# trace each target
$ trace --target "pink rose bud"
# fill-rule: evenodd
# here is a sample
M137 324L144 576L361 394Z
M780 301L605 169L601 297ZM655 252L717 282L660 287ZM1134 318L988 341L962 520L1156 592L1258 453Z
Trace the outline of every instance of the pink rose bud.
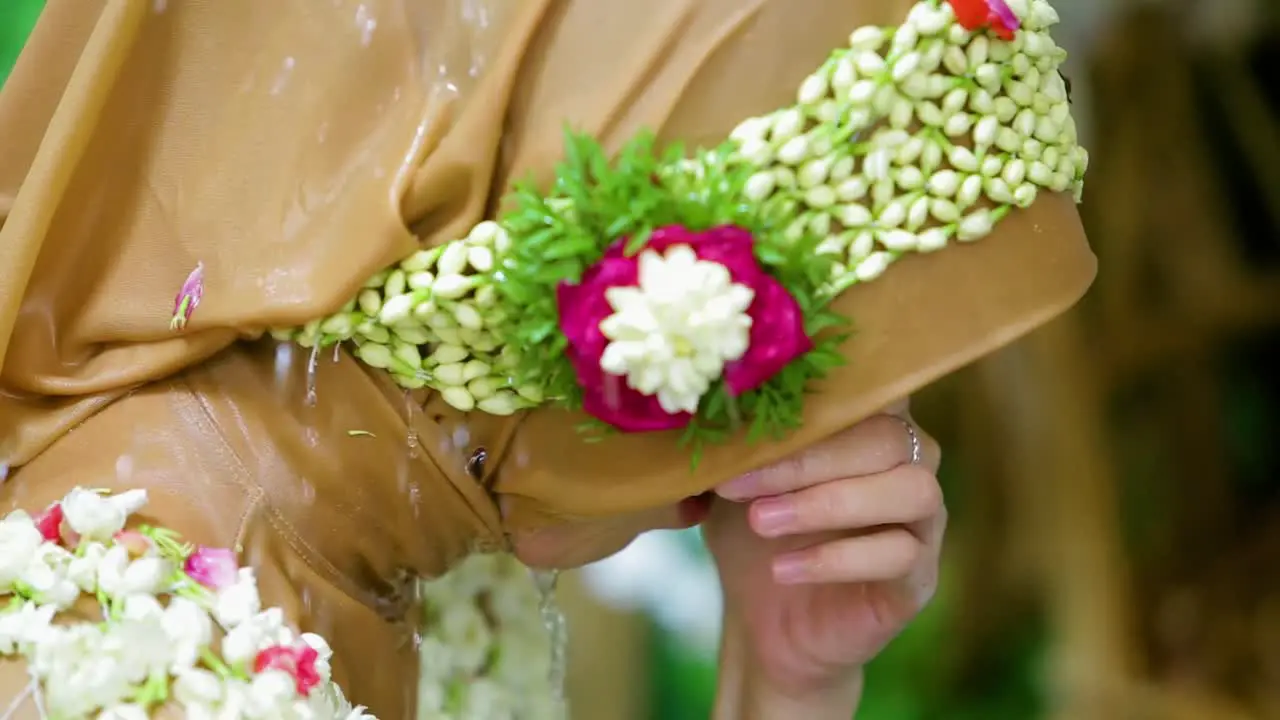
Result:
M239 565L235 552L225 548L213 548L201 546L187 558L184 569L187 575L203 586L216 591L234 584L238 576Z

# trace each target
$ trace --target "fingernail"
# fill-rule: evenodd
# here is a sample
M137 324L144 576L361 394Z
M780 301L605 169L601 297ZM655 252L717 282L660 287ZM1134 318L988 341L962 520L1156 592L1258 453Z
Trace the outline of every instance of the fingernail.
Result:
M756 531L763 536L771 537L780 535L791 529L795 519L796 513L792 502L784 498L771 498L757 501L751 509Z
M782 584L799 584L807 581L809 569L807 560L802 556L795 554L778 556L773 563L772 568L775 581Z
M740 500L753 496L758 486L758 473L749 472L717 487L715 492L723 498L731 500Z

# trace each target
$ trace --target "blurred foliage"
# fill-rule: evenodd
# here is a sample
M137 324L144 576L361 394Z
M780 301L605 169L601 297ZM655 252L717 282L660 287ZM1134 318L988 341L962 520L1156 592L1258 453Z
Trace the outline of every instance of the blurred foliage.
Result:
M43 6L43 0L0 0L0 86L4 83L15 61Z

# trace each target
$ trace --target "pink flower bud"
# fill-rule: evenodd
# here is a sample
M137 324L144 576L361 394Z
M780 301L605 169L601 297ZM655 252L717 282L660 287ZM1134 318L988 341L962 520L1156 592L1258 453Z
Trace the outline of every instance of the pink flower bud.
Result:
M186 279L174 302L174 309L170 324L171 330L179 330L183 329L202 300L204 290L203 275L203 264L198 262L196 266L191 272Z
M234 584L238 576L239 565L234 551L224 548L213 548L201 546L187 558L184 569L187 575L203 586L216 591Z
M131 558L137 558L148 554L154 547L152 541L146 536L140 532L133 530L124 530L117 533L114 537L115 542L127 550Z

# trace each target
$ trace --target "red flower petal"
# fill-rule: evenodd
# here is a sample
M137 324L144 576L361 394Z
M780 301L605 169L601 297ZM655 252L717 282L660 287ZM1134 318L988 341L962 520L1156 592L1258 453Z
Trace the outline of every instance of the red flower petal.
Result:
M789 363L813 348L813 342L805 332L803 312L791 294L773 277L762 273L754 288L756 295L747 312L752 319L749 348L742 358L726 365L724 376L727 386L735 396L759 387L779 372Z
M948 0L959 24L967 30L974 31L981 29L986 25L990 13L990 9L985 0Z
M46 541L57 543L61 541L61 527L64 520L64 511L59 503L54 503L47 508L34 519L34 523Z
M322 681L316 666L319 657L318 652L313 648L303 643L298 646L275 646L264 649L255 658L253 665L254 674L272 670L284 672L295 680L296 693L305 697Z

